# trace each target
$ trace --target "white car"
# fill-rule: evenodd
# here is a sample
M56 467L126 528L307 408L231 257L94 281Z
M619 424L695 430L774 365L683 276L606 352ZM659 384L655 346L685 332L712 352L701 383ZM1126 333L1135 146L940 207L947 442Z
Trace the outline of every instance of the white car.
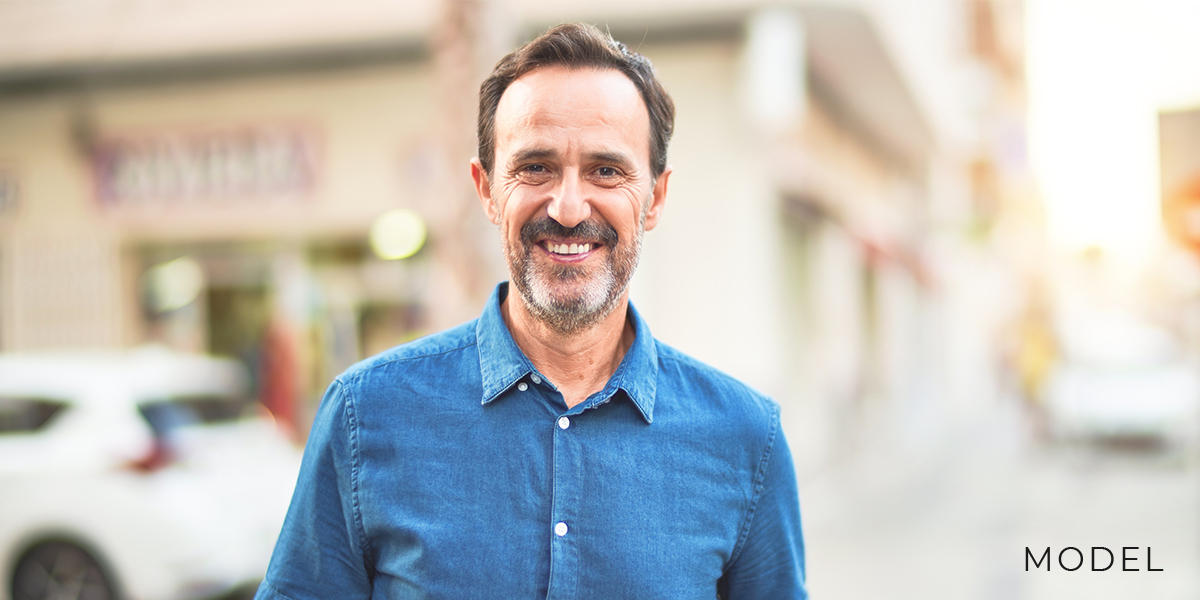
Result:
M232 360L178 354L158 348L125 352L23 355L0 355L0 573L4 579L3 595L13 600L62 598L160 600L212 597L262 579L299 471L300 452L258 403L246 398L247 378L243 368Z
M1066 320L1060 330L1064 354L1050 379L1047 391L1047 406L1054 433L1061 438L1114 438L1154 440L1187 444L1193 443L1200 418L1200 365L1188 359L1170 332L1131 315L1111 312L1097 312Z

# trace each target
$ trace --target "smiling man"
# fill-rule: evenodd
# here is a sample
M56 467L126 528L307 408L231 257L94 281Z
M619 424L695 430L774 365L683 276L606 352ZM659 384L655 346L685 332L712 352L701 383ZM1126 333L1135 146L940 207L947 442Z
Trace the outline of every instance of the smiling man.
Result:
M484 211L499 228L512 283L499 285L478 320L394 349L353 367L332 383L314 421L292 505L258 598L669 598L806 598L799 510L792 460L782 433L777 405L749 388L655 340L628 300L628 286L640 255L642 236L661 220L671 172L665 161L675 110L647 61L589 25L559 25L501 60L480 90L479 155L470 168Z

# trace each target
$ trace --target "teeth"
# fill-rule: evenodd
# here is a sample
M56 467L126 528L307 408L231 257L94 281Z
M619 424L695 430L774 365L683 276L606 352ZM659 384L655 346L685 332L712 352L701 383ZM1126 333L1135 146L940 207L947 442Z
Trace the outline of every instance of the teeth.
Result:
M555 244L551 243L547 245L550 251L556 254L565 255L569 255L586 253L590 251L591 247L591 243L579 244Z

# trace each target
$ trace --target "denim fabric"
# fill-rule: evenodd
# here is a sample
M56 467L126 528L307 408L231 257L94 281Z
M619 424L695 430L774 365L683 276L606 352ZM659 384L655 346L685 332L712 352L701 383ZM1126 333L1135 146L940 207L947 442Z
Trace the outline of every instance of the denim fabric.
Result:
M479 320L396 348L351 368L332 384L318 409L290 510L257 598L392 598L713 599L806 598L800 517L792 459L780 428L777 405L741 383L654 340L632 305L629 312L637 338L605 388L570 410L553 384L542 377L514 343L499 312L508 287L499 285Z

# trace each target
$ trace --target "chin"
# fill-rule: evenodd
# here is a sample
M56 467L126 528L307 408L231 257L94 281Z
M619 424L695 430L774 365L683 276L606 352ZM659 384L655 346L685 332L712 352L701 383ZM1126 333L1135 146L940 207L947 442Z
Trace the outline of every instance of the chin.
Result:
M616 306L621 294L615 292L611 278L593 277L591 281L570 283L551 283L540 277L534 276L527 290L522 290L522 286L517 286L526 305L533 316L557 331L564 333L574 333L590 327L609 315Z

